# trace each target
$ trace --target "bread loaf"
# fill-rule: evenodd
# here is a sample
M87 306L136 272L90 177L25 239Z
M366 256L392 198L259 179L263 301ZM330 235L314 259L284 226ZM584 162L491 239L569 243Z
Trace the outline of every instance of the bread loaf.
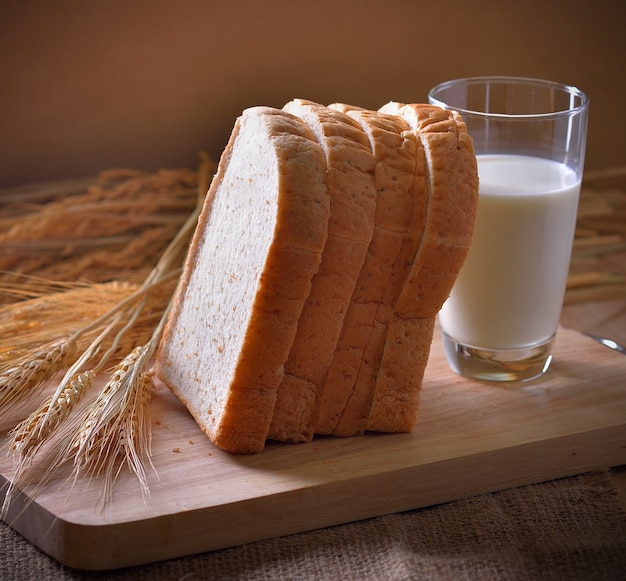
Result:
M312 277L318 269L327 237L330 212L325 155L309 127L298 118L282 110L258 107L244 111L235 126L207 195L157 357L157 373L186 406L200 427L216 445L226 450L242 453L260 452L265 445L278 389L304 304L310 292Z
M437 313L448 296L470 247L477 207L478 187L477 166L472 144L460 115L429 105L389 103L376 112L340 103L327 106L297 98L282 109L254 107L244 111L235 126L207 195L157 356L157 373L186 406L215 445L235 453L260 453L268 439L308 443L317 433L351 437L367 431L406 432L415 427L424 372L428 358Z

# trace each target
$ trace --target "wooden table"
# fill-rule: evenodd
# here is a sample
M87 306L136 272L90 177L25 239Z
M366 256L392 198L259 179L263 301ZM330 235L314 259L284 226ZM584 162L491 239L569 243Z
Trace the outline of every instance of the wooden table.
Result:
M561 321L564 326L580 332L610 339L626 346L626 297L611 300L590 302L566 305L563 309ZM619 488L622 505L626 508L626 465L613 469L614 479Z

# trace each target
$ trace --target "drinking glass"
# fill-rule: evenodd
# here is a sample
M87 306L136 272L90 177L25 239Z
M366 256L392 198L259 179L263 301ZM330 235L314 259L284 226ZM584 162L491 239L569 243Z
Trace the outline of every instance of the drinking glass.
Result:
M446 81L429 91L429 103L457 111L463 116L475 147L480 185L475 232L468 256L449 297L439 314L446 357L451 368L460 375L485 380L501 381L528 380L541 376L549 367L566 287L584 160L589 98L577 88L545 80L511 77L475 77Z

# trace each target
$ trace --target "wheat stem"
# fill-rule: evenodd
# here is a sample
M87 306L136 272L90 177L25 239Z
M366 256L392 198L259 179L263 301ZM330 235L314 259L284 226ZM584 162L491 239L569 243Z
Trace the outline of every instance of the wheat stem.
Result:
M177 269L162 275L157 279L141 286L138 290L119 302L107 312L88 324L82 327L73 334L73 339L77 339L83 335L88 333L100 327L114 316L128 308L161 285L172 280L180 275L180 269Z

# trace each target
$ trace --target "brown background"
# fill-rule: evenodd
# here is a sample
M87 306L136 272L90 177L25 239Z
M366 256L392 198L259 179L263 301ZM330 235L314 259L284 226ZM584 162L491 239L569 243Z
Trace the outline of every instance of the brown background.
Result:
M374 109L390 100L425 102L429 86L453 77L488 74L535 76L577 85L592 98L587 169L607 168L626 164L623 142L626 129L623 96L626 90L626 3L621 0L574 2L562 0L487 1L351 0L245 0L225 2L190 0L54 0L0 2L0 188L38 180L80 176L117 165L144 168L195 166L199 149L218 157L229 135L234 119L244 107L259 104L279 106L295 96L323 102L344 101Z

